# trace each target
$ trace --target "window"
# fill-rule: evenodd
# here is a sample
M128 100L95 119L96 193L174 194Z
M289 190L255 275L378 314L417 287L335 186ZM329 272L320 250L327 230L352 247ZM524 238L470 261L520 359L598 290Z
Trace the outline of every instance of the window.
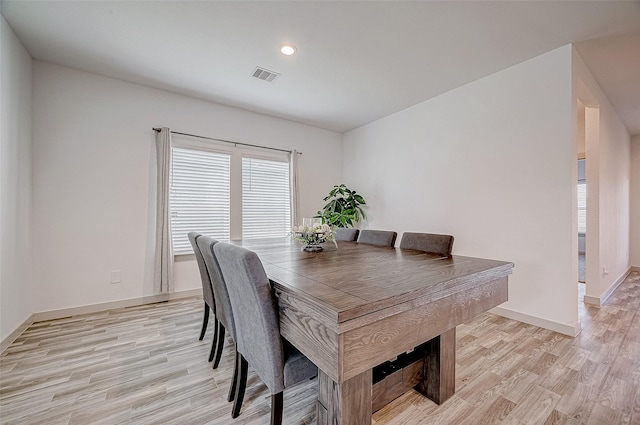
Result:
M173 147L172 154L171 185L170 198L172 237L174 254L193 252L187 236L188 232L195 231L212 236L218 239L230 239L230 155L198 150L177 148Z
M180 144L172 148L171 189L170 193L171 223L174 254L185 254L193 252L187 237L188 232L195 231L223 240L240 237L249 239L285 236L291 229L291 204L289 170L289 164L285 155L263 158L257 158L239 149L233 149L226 152L213 152L199 145L193 146Z
M578 225L578 233L582 234L586 234L586 182L582 181L578 182L577 191L577 195Z
M289 164L285 162L243 157L242 162L242 231L243 239L278 237L286 236L291 227L290 208Z
M586 234L586 190L587 192L586 183L586 163L585 159L578 159L578 173L577 196L578 232L580 234Z

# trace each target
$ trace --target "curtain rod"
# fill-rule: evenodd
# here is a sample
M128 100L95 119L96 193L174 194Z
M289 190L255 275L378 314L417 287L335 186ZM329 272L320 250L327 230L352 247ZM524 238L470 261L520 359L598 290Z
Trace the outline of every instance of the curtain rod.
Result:
M236 146L238 145L251 147L272 150L290 153L291 151L283 149L244 143L221 139L208 137L186 133L174 131L169 131L174 134L192 137L209 140L232 144ZM152 128L154 131L159 132L161 131L161 128ZM302 152L296 152L301 155L302 155Z

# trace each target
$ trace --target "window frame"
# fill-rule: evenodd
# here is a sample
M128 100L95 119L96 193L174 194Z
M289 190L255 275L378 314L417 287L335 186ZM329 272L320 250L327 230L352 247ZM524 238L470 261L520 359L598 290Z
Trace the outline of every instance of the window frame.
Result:
M206 141L193 140L185 136L173 136L172 141L172 148L188 149L230 155L230 240L242 240L242 158L250 158L281 162L289 164L289 152L270 151L259 148L232 146L220 144L213 141ZM182 251L180 252L174 252L174 256L189 255L193 255L192 251L187 252ZM289 181L291 181L291 175L289 175ZM291 192L290 195L289 193L291 203Z

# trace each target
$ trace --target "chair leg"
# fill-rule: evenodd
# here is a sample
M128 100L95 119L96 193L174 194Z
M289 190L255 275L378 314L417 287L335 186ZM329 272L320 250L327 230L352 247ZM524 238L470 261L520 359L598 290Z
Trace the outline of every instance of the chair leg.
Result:
M283 407L283 392L279 392L279 393L271 395L271 418L270 425L281 425L282 421Z
M210 310L208 305L205 301L204 304L204 317L202 325L201 333L199 339L199 340L203 340L207 327L209 319L209 310Z
M237 367L239 372L233 408L232 411L232 418L236 418L239 416L242 405L246 387L248 367L248 363L241 354L237 353L236 358L238 362Z
M215 316L214 317L214 336L212 342L211 348L208 360L210 362L214 359L215 350L217 346L219 338L218 327L219 329L219 322Z
M213 362L213 369L216 369L219 365L222 355L222 353L225 341L225 328L222 323L218 321L217 345L215 355Z
M235 393L237 388L238 378L238 362L237 358L238 354L237 349L237 344L235 344L234 349L235 347L236 356L234 362L234 369L232 381L229 392L227 400L228 400L228 402L234 401Z

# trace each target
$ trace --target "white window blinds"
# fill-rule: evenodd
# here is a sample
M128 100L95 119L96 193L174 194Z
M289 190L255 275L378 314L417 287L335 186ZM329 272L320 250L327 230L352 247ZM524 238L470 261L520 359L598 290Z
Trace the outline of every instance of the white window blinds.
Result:
M578 159L578 174L577 197L578 232L582 234L586 234L586 165L586 159Z
M242 233L243 239L278 237L286 236L290 231L290 201L289 166L288 162L242 157Z
M218 239L225 240L230 239L230 155L200 150L177 148L172 148L172 157L171 190L170 195L171 222L174 254L193 252L186 233L193 231L212 236Z
M577 202L578 224L578 232L586 235L586 182L579 182L577 186Z

